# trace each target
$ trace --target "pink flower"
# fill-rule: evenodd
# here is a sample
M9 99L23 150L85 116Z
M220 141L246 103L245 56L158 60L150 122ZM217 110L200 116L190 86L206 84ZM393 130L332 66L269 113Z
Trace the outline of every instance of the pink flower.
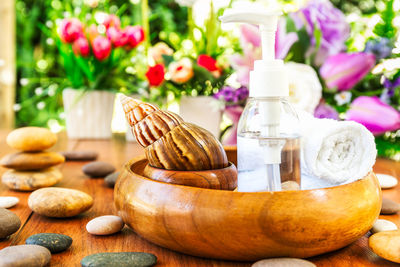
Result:
M84 57L88 56L90 53L90 49L88 40L84 37L80 37L76 40L75 40L72 46L72 48L74 52L76 55L80 55Z
M119 47L123 46L127 44L128 38L125 32L115 27L109 27L106 32L108 39L112 42L115 47Z
M73 42L81 36L83 35L83 28L82 24L78 19L74 18L67 19L67 18L61 22L60 31L60 36L63 41L68 43L72 43Z
M286 19L283 18L279 20L278 26L276 34L275 49L276 58L279 59L284 59L288 53L293 44L298 41L298 37L296 33L294 32L287 33L286 30Z
M103 24L106 28L107 29L111 27L114 27L118 29L120 28L120 20L117 16L113 14L109 14L105 19L103 23Z
M93 40L92 45L93 52L95 57L100 61L104 60L108 58L111 52L111 42L105 37L99 35Z
M134 48L139 45L142 41L144 41L145 36L144 35L144 31L142 27L140 26L127 26L124 30L125 33L127 37L127 44L129 48Z
M375 56L370 53L366 53L361 52L349 54L345 53L340 53L329 57L322 66L320 70L320 74L324 79L329 89L338 88L339 91L351 89L354 86L368 74L370 70L374 67L375 63Z
M237 77L237 81L242 85L247 86L249 85L249 72L253 69L254 61L261 59L262 53L260 47L255 47L249 43L246 44L242 42L243 55L239 54L235 54L230 57L230 61L233 68L236 72Z
M242 47L247 45L250 44L254 47L260 47L261 45L261 39L258 27L250 24L244 24L240 26L241 35L240 36L240 40Z
M162 42L160 42L158 43L149 49L149 56L156 62L162 62L163 60L163 55L167 55L169 56L173 54L173 50L166 44Z
M350 108L346 114L346 119L349 120L355 121L362 124L375 135L380 135L387 131L394 131L400 129L400 112L395 109L389 105L383 102L377 97L360 96L353 101Z
M190 80L194 75L192 64L191 60L187 58L184 58L177 62L172 62L169 66L168 70L172 81L181 84L186 82Z

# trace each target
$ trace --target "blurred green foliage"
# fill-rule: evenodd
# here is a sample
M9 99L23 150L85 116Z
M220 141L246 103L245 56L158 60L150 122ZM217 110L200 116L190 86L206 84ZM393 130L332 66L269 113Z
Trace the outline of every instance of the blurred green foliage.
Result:
M15 109L16 113L16 126L32 125L45 127L55 123L64 124L61 92L68 84L65 78L66 74L62 64L62 60L56 46L56 40L44 32L44 28L55 29L54 22L67 16L88 16L96 10L115 14L121 6L126 5L126 9L121 16L122 25L142 23L142 9L140 1L110 0L16 0L17 34L17 93ZM148 2L150 7L149 19L151 36L149 41L153 44L159 41L158 31L168 34L172 32L179 35L187 34L187 23L179 23L187 17L187 8L178 6L174 0L153 0ZM131 65L137 67L137 63L133 59Z

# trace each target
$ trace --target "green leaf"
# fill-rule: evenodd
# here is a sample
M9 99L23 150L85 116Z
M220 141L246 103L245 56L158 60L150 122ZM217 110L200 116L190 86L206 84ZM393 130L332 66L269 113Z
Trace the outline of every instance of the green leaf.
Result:
M171 56L163 54L162 56L163 60L164 63L166 67L168 67L170 63L174 61L174 60L173 56Z

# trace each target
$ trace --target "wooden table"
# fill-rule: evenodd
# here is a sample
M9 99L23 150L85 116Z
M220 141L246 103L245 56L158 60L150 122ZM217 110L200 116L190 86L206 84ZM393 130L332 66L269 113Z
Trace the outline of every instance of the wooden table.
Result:
M120 233L109 236L95 236L88 234L85 228L88 221L100 215L115 214L113 203L113 190L105 186L103 179L91 179L82 174L81 167L86 163L80 162L68 162L59 167L65 178L56 186L78 189L88 193L94 198L94 205L90 210L74 218L62 219L54 219L41 216L32 212L27 205L28 192L19 192L8 190L4 185L0 185L0 196L17 196L21 202L16 206L10 209L20 217L22 225L18 232L4 240L0 240L0 249L10 245L24 244L26 239L33 234L44 232L61 233L73 237L73 244L67 251L57 254L53 254L50 266L80 266L80 260L89 254L105 252L140 251L154 253L158 258L158 266L251 266L251 263L231 262L205 259L189 256L171 251L152 244L144 240L127 227ZM79 141L67 139L66 134L61 133L57 145L51 150L55 151L76 150L93 150L99 152L99 160L110 162L119 169L128 160L143 153L141 147L134 143L126 143L123 136L116 136L111 140L94 141L90 140ZM340 267L347 266L398 266L398 265L382 259L369 250L367 243L368 234L347 247L337 251L309 259L318 266ZM379 159L374 168L376 172L389 174L400 178L400 164L389 160ZM7 131L0 131L0 157L13 151L5 142ZM400 186L393 189L383 191L383 195L400 203ZM380 217L393 221L400 227L400 215L382 216ZM0 167L0 175L6 170Z

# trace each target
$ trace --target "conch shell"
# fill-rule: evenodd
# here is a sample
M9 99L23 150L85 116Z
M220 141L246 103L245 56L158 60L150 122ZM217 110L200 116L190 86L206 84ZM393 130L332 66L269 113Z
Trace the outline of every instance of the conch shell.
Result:
M150 165L153 167L170 170L184 171L197 170L211 170L224 168L228 166L228 162L226 154L220 142L208 131L196 125L190 123L184 122L182 118L176 114L168 111L164 111L153 105L123 95L120 99L127 119L137 142L145 148L145 153Z

